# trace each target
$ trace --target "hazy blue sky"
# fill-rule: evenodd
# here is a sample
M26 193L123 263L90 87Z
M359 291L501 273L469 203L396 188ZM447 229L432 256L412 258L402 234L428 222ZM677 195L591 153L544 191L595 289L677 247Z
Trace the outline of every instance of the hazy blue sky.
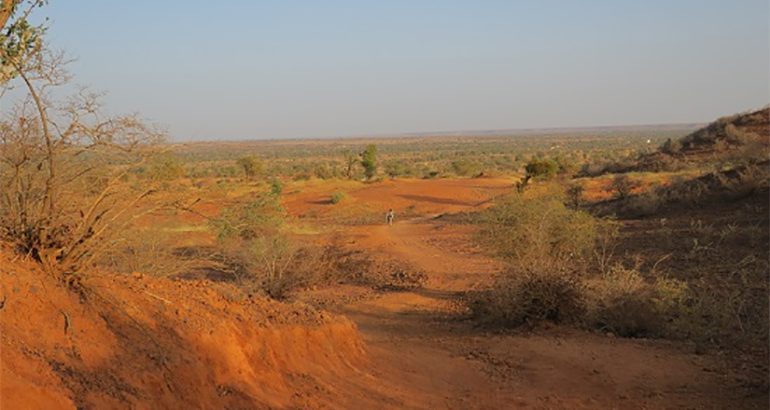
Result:
M51 17L51 42L79 60L72 66L78 82L106 92L110 112L139 111L145 118L167 125L175 139L275 138L375 134L423 131L696 122L770 103L770 13L768 0L568 1L453 1L449 0L313 1L154 1L54 0L39 13Z

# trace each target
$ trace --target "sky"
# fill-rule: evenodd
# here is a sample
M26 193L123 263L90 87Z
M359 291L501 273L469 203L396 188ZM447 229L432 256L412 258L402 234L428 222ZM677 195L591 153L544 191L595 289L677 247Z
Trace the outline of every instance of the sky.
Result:
M418 132L703 122L770 103L770 3L766 0L530 1L454 0L320 1L223 1L171 0L155 1L53 0L36 14L49 17L49 42L77 60L70 67L77 83L106 93L105 101L111 113L138 112L144 119L166 126L174 140L258 139L376 135Z

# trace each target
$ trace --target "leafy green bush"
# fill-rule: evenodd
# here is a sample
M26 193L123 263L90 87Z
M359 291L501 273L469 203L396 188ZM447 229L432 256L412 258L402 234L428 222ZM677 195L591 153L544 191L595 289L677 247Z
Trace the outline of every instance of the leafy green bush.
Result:
M215 258L220 262L222 270L230 273L238 284L249 291L259 291L278 299L285 297L288 292L306 282L308 268L312 266L308 257L310 251L297 245L281 231L282 221L282 210L276 194L261 194L253 201L225 209L219 217L211 220L211 225L218 236L218 253Z
M361 162L360 162L364 169L365 176L367 180L371 180L376 174L377 170L377 147L373 144L369 144L366 148L361 154Z
M211 219L209 223L220 241L232 239L249 240L276 232L283 222L283 210L278 199L277 195L263 193L258 195L250 202L229 207L223 210L219 217Z
M529 161L525 167L526 177L545 180L553 178L559 170L559 164L553 160L545 158L534 158Z

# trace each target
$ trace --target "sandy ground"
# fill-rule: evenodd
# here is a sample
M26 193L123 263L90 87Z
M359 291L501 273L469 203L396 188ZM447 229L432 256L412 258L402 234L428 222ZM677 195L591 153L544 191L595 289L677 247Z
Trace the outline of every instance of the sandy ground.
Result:
M633 340L561 327L546 327L509 333L490 333L469 321L460 302L464 291L487 286L502 266L472 244L473 227L447 221L435 215L479 210L512 187L511 179L486 179L385 181L377 184L341 183L304 186L285 196L289 214L299 219L309 213L321 216L349 206L382 212L390 206L398 210L396 224L357 224L317 230L324 235L336 235L346 247L410 264L428 275L423 288L383 292L347 285L318 290L333 302L331 315L300 304L281 304L260 299L240 300L208 281L173 281L145 276L105 274L88 283L101 297L84 302L8 252L0 252L1 334L0 409L47 408L250 408L403 409L578 409L582 408L655 409L669 408L700 409L767 408L767 396L749 396L716 356L696 355L690 345L656 340ZM331 192L345 188L348 196L343 204L331 205L327 200ZM302 223L324 220L309 217Z
M381 408L736 408L763 408L763 398L750 399L730 388L709 358L696 355L684 347L659 341L630 340L560 328L543 329L519 334L488 334L464 320L456 305L461 291L483 285L498 266L482 255L435 244L454 235L453 228L425 222L400 221L393 226L362 227L354 245L385 253L395 258L407 260L425 270L429 277L426 288L413 291L387 293L379 297L343 306L340 311L357 323L366 343L372 374L377 380L377 392L389 398L375 406Z
M349 389L345 407L355 408L368 407L373 403L357 400L366 397L383 397L373 408L543 408L631 408L648 409L671 408L766 408L766 397L748 397L718 365L714 358L695 354L691 346L663 341L621 339L613 336L557 327L503 334L485 332L466 319L459 301L464 291L489 285L492 276L503 267L472 245L473 227L442 222L429 216L398 220L392 227L384 224L356 226L346 231L346 244L352 248L407 262L425 272L429 276L423 289L389 292L348 304L335 309L356 322L367 347L370 374L374 380L357 395ZM357 198L374 198L383 204L389 196L413 198L416 206L433 215L448 212L472 211L487 204L489 198L510 187L509 181L486 181L482 192L472 180L447 182L434 181L429 189L415 183L372 188L356 193ZM416 188L428 192L421 196L410 194Z

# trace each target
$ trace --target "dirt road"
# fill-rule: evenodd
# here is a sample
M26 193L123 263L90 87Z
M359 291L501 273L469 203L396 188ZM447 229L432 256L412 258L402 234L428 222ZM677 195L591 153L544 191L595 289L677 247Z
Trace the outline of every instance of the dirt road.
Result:
M358 227L351 232L350 246L408 262L428 274L427 286L417 290L385 293L375 298L347 305L340 310L357 323L367 345L369 362L360 381L340 392L340 403L346 407L409 408L725 408L746 407L746 398L738 391L725 386L725 376L715 373L715 365L706 357L696 355L686 348L661 341L631 340L563 328L549 328L510 334L496 334L483 331L466 319L459 301L462 291L489 284L492 275L501 266L471 246L469 227L445 224L427 217L388 225Z

